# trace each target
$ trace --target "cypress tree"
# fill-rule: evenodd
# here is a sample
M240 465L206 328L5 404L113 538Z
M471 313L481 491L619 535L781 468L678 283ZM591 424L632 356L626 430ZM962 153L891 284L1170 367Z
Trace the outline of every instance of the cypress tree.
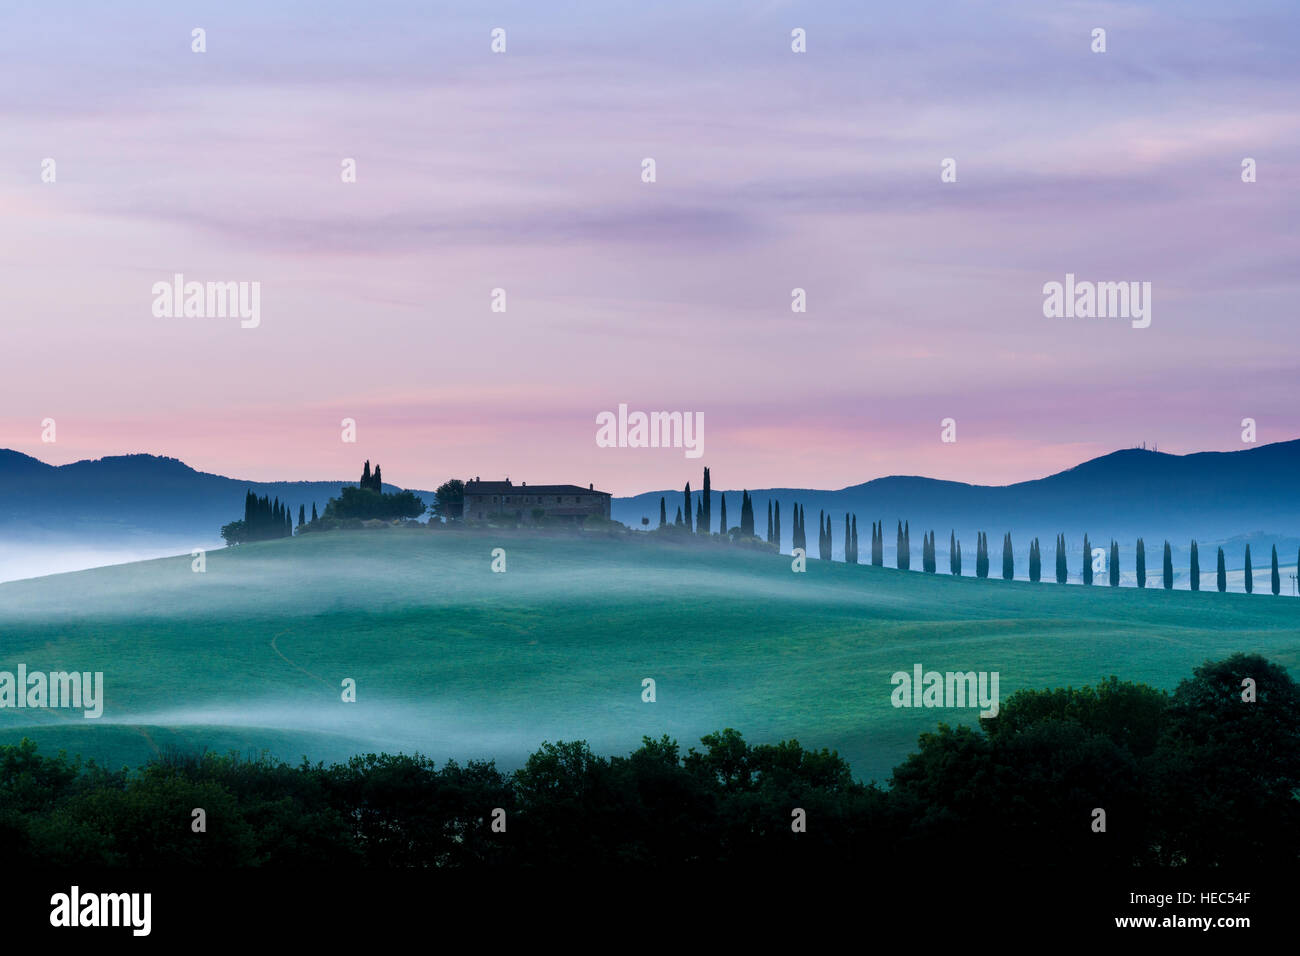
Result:
M1012 546L1012 541L1010 531L1004 535L1003 550L1003 565L1002 576L1004 580L1012 580L1014 577L1014 558Z
M1249 594L1253 593L1253 574L1250 547L1247 543L1245 551L1244 577L1245 591Z
M1029 559L1029 580L1034 583L1039 583L1041 579L1041 557L1039 540L1036 536L1031 543Z
M318 516L315 502L313 500L312 515L311 519L313 523L318 520Z
M744 491L742 501L741 524L741 535L750 537L754 536L754 519L752 499L749 495L747 491Z
M1055 560L1056 572L1055 576L1057 584L1065 584L1068 580L1068 571L1066 553L1065 541L1063 533L1058 533L1056 545L1056 553Z
M1216 578L1217 590L1222 593L1226 591L1226 568L1224 550L1219 546L1217 556L1217 571Z
M727 523L725 492L720 493L720 534L726 537L729 533L729 529Z
M851 527L848 513L845 513L844 524L844 559L845 563L852 563L852 550Z
M1084 585L1090 586L1093 582L1093 576L1091 550L1090 543L1087 533L1085 532L1083 547L1084 556L1082 573Z
M950 545L949 549L950 557L950 574L955 575L959 575L956 554L956 549L955 528L950 531Z
M661 496L660 509L659 527L665 526L667 522L666 513L666 501L665 497Z
M1136 552L1136 569L1137 585L1139 589L1144 589L1146 585L1146 564L1144 539L1140 537L1137 539Z
M773 537L773 513L772 500L769 498L767 505L767 534L766 539L768 543L772 543Z
M987 535L983 532L978 532L977 539L976 576L982 579L987 578L989 567L989 563L987 549Z
M371 478L370 464L367 458L364 466L363 473L360 480L359 485L361 489L366 489L370 488Z
M378 493L382 493L382 482L380 465L376 464L376 465L372 479L372 489Z
M781 547L782 541L779 500L776 500L774 507L773 530L774 537L773 540L779 553Z
M691 490L689 480L684 487L684 500L682 509L684 516L684 526L689 533L693 530L691 522L692 518L692 511Z
M704 526L703 515L702 498L697 496L696 503L695 526L695 532L700 533L700 528Z
M1163 560L1163 585L1164 589L1168 590L1173 588L1173 573L1172 554L1171 547L1167 539L1164 543Z
M851 537L852 545L852 564L859 564L859 551L858 532L856 520L856 513L852 517Z
M883 521L873 522L872 566L883 566Z
M306 520L305 513L305 505L300 505L298 520L298 527L300 528L304 525Z
M703 524L697 528L701 534L709 535L711 528L711 482L710 469L706 466L703 471L702 510Z
M1274 596L1280 595L1280 575L1276 545L1272 545L1271 572L1271 589Z
M1200 591L1200 570L1198 544L1194 539L1191 543L1190 560L1190 586L1192 591Z
M682 506L679 504L676 515L675 524L677 526L683 526L684 524L683 516L682 511Z
M906 569L910 571L910 530L909 523L906 519L904 522L904 532L903 536L905 557L906 557Z
M956 543L956 555L955 562L953 566L953 572L955 576L961 576L962 570L962 559L960 542L959 539Z
M1109 572L1110 587L1118 587L1120 582L1120 563L1118 545L1116 541L1112 538L1109 560L1110 565Z

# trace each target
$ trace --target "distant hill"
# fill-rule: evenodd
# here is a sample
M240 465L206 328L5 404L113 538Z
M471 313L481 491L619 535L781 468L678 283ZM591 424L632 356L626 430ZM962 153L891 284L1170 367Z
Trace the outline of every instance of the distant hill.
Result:
M1204 554L1204 545L1249 537L1256 569L1267 565L1270 545L1277 542L1282 563L1294 564L1300 540L1300 439L1234 451L1174 455L1135 448L1117 451L1044 478L1002 486L983 486L911 476L891 476L837 490L778 488L752 490L757 532L764 535L768 500L781 502L783 551L791 547L791 505L797 501L806 509L810 547L815 554L818 510L828 510L834 518L836 558L842 557L844 512L857 513L861 554L869 556L871 521L884 520L886 553L893 556L897 520L910 521L914 567L919 566L922 531L934 530L945 571L949 532L955 530L961 541L966 574L973 570L976 531L988 532L997 574L1002 534L1010 530L1017 554L1026 553L1031 537L1042 539L1045 566L1050 573L1052 544L1058 531L1066 534L1069 546L1080 546L1085 531L1095 546L1105 547L1113 535L1128 554L1137 535L1146 537L1149 568L1159 569L1159 550L1167 537L1183 557L1193 536L1202 544L1201 566L1212 570L1215 554ZM682 501L680 488L613 500L613 517L637 528L644 516L657 526L660 496L667 496L669 521ZM739 523L740 490L727 492L730 523ZM1240 551L1229 555L1229 566L1240 565ZM716 523L720 507L714 490L713 515Z
M1234 451L1175 455L1139 449L1117 451L1044 478L1005 486L983 486L911 476L891 476L837 490L801 488L752 489L758 534L765 534L768 499L781 502L783 551L791 549L791 507L796 500L806 508L811 551L815 555L818 510L828 510L834 518L835 557L842 560L844 513L857 513L861 554L869 561L871 520L884 520L886 561L893 565L896 521L908 520L912 534L913 566L919 568L922 532L936 530L940 569L947 570L948 532L955 531L962 544L965 572L973 573L976 531L988 532L995 574L1000 570L1001 534L1011 530L1020 574L1025 572L1029 542L1036 534L1043 542L1045 570L1050 574L1055 534L1066 533L1072 575L1081 561L1082 535L1087 531L1095 547L1105 547L1112 536L1120 542L1123 568L1131 572L1133 542L1140 534L1147 540L1149 569L1158 574L1163 539L1172 540L1177 565L1185 566L1188 543L1194 537L1202 544L1202 570L1213 571L1214 546L1225 542L1229 568L1240 568L1246 541L1250 541L1255 569L1267 568L1270 547L1277 543L1282 564L1293 566L1300 543L1300 439ZM326 501L356 479L316 482L253 482L197 471L173 458L134 454L53 466L12 450L0 450L0 545L20 542L49 549L123 549L123 560L220 545L219 526L242 515L245 490L287 501L296 516L299 504L323 510ZM678 488L612 500L612 517L638 529L644 516L657 526L660 496L666 496L670 521L682 497ZM70 564L57 559L23 575L106 563L90 556ZM727 491L731 524L739 522L740 491ZM16 576L0 552L0 580ZM33 550L13 559L25 569L31 567ZM714 491L713 515L718 521L720 491ZM433 492L410 489L431 505Z
M296 523L299 504L310 514L313 502L321 512L329 498L338 496L343 485L357 483L357 479L309 482L253 482L197 471L177 459L144 454L113 456L54 466L9 449L0 449L0 580L86 568L104 564L222 546L220 526L242 517L246 490L289 503ZM430 505L434 494L411 489ZM385 491L403 490L385 483Z

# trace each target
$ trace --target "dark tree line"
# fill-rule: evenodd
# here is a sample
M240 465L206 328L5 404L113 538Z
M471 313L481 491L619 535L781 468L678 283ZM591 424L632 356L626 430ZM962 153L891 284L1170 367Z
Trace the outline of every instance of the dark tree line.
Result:
M291 506L281 503L277 497L273 500L268 496L257 497L250 491L246 492L244 518L224 525L221 529L221 535L228 545L290 537L293 533L293 522ZM303 510L300 505L300 527Z
M422 756L368 754L330 765L209 753L158 757L136 772L84 765L63 753L44 754L29 740L0 748L0 826L7 862L18 869L125 867L136 869L358 867L568 870L620 863L636 866L856 866L880 860L984 860L994 833L999 861L1009 865L1083 870L1295 868L1300 831L1300 689L1284 667L1253 654L1198 666L1172 693L1112 677L1095 686L1018 691L1003 701L998 717L921 734L914 751L893 769L888 788L856 781L847 762L834 751L806 749L793 740L751 745L734 728L707 735L685 751L670 737L647 738L628 756L601 756L582 741L543 743L516 772L501 771L492 760L436 763ZM197 840L189 827L188 807L208 808L209 830ZM1241 701L1242 678L1257 682L1257 701ZM1094 830L1098 805L1107 812L1104 838ZM807 815L801 832L791 825L794 807Z

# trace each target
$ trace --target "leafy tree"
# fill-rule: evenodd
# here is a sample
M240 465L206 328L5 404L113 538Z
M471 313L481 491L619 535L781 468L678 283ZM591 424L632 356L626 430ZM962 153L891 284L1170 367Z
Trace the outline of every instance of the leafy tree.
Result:
M462 520L464 505L464 482L459 479L451 479L441 484L436 490L433 511L434 515L441 519L448 521Z

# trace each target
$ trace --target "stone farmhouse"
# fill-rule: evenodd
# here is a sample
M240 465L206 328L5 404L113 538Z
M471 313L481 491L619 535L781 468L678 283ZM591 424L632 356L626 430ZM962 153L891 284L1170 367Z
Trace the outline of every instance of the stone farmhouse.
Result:
M585 489L574 485L513 485L509 479L502 481L482 481L477 477L465 483L463 516L467 520L487 520L495 516L509 516L522 524L533 524L540 518L579 523L592 514L608 520L611 516L611 494L595 490L592 484Z

